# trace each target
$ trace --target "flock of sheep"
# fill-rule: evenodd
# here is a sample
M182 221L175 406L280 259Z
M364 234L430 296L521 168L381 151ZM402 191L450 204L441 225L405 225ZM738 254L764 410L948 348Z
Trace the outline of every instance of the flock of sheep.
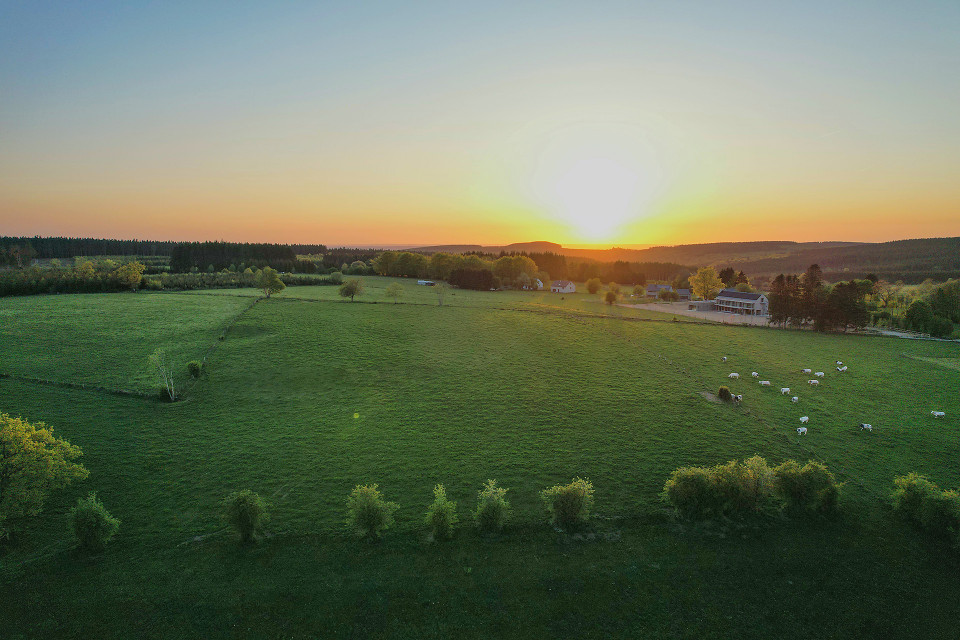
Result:
M819 386L820 380L825 377L825 372L821 371L814 372L809 368L802 368L800 373L811 374L815 377L808 380L808 384L812 386ZM836 362L836 371L839 373L844 373L848 371L848 366L838 359ZM867 423L860 423L859 427L862 432L864 430L872 432L873 426ZM806 435L809 429L805 426L797 427L797 435ZM943 418L946 412L940 411L930 411L934 418ZM788 387L784 387L780 389L781 395L790 395L792 390ZM802 425L807 425L809 422L809 416L801 416L799 420ZM733 399L738 405L743 399L743 394L733 395ZM740 379L740 373L733 372L728 375L728 379ZM772 383L768 380L759 380L759 385L769 387ZM790 402L795 403L799 402L799 396L793 395ZM754 370L750 375L754 378L759 378L760 374ZM729 359L723 355L721 362L726 363Z

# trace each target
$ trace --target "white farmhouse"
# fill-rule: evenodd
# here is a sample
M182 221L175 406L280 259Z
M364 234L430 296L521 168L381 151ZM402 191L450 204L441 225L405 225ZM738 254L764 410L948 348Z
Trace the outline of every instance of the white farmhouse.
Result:
M565 280L556 280L551 282L551 292L562 293L572 293L576 292L576 288L573 282Z
M764 316L768 315L768 299L764 294L743 292L732 289L723 289L714 301L714 310L741 315L753 315Z

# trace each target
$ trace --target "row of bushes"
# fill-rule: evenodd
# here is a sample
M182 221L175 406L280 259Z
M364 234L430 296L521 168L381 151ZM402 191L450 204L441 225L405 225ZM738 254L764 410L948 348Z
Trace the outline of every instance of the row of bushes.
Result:
M960 549L960 492L953 490L944 490L924 476L914 473L895 478L895 488L893 494L893 509L903 517L936 537L952 540L956 546Z
M673 472L663 488L662 499L675 509L680 516L691 518L705 518L746 514L778 508L793 513L814 513L825 514L837 511L841 485L823 464L812 460L802 466L795 461L789 460L776 467L770 467L764 458L756 456L742 461L735 460L712 467L682 467Z
M823 464L811 461L802 466L791 459L772 469L763 457L756 456L742 461L735 460L712 467L685 467L675 470L665 484L662 498L682 516L695 519L763 512L778 501L780 509L793 513L829 514L837 511L841 485ZM960 547L960 492L941 489L922 475L913 473L895 478L892 498L893 508L905 518L938 537L951 539ZM347 500L347 526L360 537L377 538L393 524L398 504L386 501L377 484L355 486ZM557 485L544 490L540 494L551 523L565 529L577 528L588 521L594 503L594 490L591 481L577 477L566 485ZM80 547L99 551L115 534L120 524L91 493L71 510L73 528ZM224 502L223 518L238 532L242 544L251 543L269 520L268 505L257 493L245 490L229 495ZM509 519L511 507L506 497L508 489L498 486L496 480L488 480L479 491L476 506L472 513L476 527L483 533L499 532ZM456 502L449 500L443 485L439 484L433 488L434 499L426 511L424 521L434 540L451 538L459 521Z
M377 538L394 523L393 515L400 505L386 501L377 484L355 486L347 500L347 526L356 535L366 538ZM540 492L551 524L568 529L587 523L593 503L593 485L588 479L574 478L570 484L553 486ZM228 496L224 503L224 518L237 531L242 543L251 543L269 519L266 502L257 494L248 489ZM496 480L488 480L479 491L476 506L472 513L476 527L483 533L494 533L500 531L509 519L511 508L506 496L508 489L498 486ZM434 540L452 538L459 519L456 502L448 499L445 488L441 483L433 488L434 500L427 508L424 521Z

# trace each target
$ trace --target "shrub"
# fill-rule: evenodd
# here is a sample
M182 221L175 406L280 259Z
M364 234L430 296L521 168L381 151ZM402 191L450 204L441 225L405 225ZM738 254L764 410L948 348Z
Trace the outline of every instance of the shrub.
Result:
M895 488L892 494L893 509L904 517L935 536L954 539L956 545L960 548L960 493L954 490L944 491L925 477L914 472L894 479Z
M87 497L78 499L76 505L71 510L71 522L74 533L81 548L91 551L98 551L103 549L108 541L113 537L119 528L120 520L113 517L97 499L95 493L91 492Z
M943 338L951 337L954 328L951 320L945 317L934 315L928 324L929 333L932 337Z
M587 289L590 294L596 294L601 288L602 284L599 278L592 278L587 280L585 284Z
M454 525L459 521L456 512L456 502L447 499L445 489L442 484L437 484L433 491L434 500L427 510L425 521L430 528L434 539L449 538L453 537Z
M711 469L703 467L682 467L673 471L666 482L661 496L663 500L672 506L680 516L688 518L704 518L720 514L718 493L714 475Z
M338 285L343 283L343 274L337 271L333 271L328 277L329 281L334 284Z
M926 497L940 491L939 487L923 476L913 472L905 476L899 476L894 479L895 488L891 496L893 509L906 519L919 523L922 503Z
M377 484L370 485L357 485L353 490L348 498L348 514L347 523L359 536L371 538L377 537L394 522L393 513L398 507L397 503L385 502Z
M269 519L266 502L256 493L248 489L229 495L224 501L224 519L235 528L240 536L241 543L245 544L254 541L256 534Z
M758 511L766 504L772 493L774 482L773 472L762 457L755 456L742 462L734 461L714 467L713 471L721 507L723 513L743 513L751 511Z
M774 489L774 474L763 457L755 456L741 462L736 460L712 467L685 467L675 470L665 484L661 498L672 506L680 516L690 518L705 518L724 515L733 515L761 511L768 505Z
M827 513L836 511L838 507L839 492L841 486L830 471L820 462L810 461L802 467L795 461L789 460L774 469L775 479L775 493L782 499L787 510L814 513Z
M479 492L477 508L474 515L478 528L484 532L492 532L501 530L509 517L510 507L509 502L504 498L508 489L497 487L496 480L488 480Z
M733 400L733 396L728 387L726 386L720 386L718 392L718 398L724 401L729 402Z
M960 544L960 494L956 491L937 491L924 496L920 506L919 523L923 529L939 537L955 537Z
M195 360L188 362L187 366L190 376L196 379L200 378L203 372L204 367L204 363L200 361Z
M587 523L594 500L593 496L594 490L592 484L589 480L576 477L567 485L556 485L541 492L541 497L545 504L552 524L565 528L570 528Z

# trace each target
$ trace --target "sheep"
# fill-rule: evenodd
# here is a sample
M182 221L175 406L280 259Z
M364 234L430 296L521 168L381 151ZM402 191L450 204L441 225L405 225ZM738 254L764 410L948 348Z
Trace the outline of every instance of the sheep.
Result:
M734 401L739 404L743 399L743 395L741 394L739 394L734 396Z
M945 417L945 412L941 411L931 411L931 413L934 417L935 418L941 418Z
M735 372L734 373L730 373L728 376L728 378L733 379L738 379L740 378L740 374Z
M840 368L840 372L845 372L848 370L848 366L845 365Z
M815 386L819 385L820 381L818 380L808 380L808 384Z
M728 358L725 356L721 358L721 362L727 362Z
M798 435L806 435L808 430L807 431L807 427L798 427L797 430Z
M807 424L809 421L809 416L803 416L801 417L800 418L800 422L803 424Z
M759 373L754 371L755 372L751 372L752 377L757 378L758 378L760 374Z
M791 402L793 403L797 403L799 400L798 396L794 396L791 398Z
M824 377L825 373L821 371L820 372L816 372L814 373L815 377L821 378Z
M788 395L790 392L790 388L781 388L780 391L782 395Z
M771 385L770 381L765 380L763 381L759 381L759 384L762 386L771 386Z
M861 423L859 424L860 430L866 430L872 432L872 425L870 424L865 423Z
M842 366L844 362L837 360L836 363L837 366Z
M812 373L812 369L807 368L803 368L801 371L802 373L806 373L807 374Z

